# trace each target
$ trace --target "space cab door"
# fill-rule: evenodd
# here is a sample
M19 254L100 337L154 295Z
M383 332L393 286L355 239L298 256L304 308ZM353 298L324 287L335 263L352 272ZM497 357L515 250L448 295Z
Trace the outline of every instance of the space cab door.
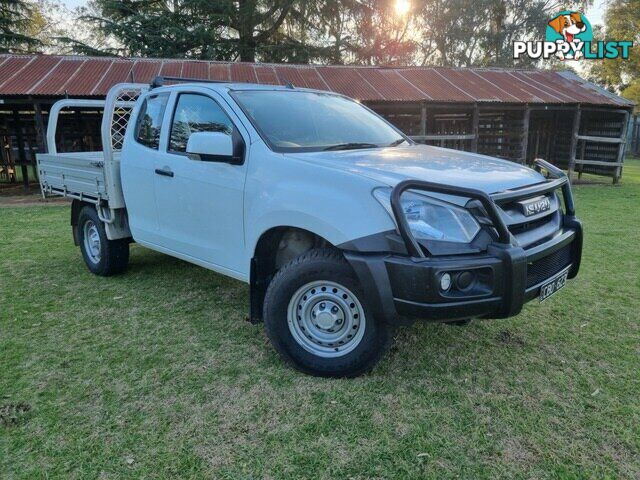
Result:
M155 193L155 165L163 155L160 148L163 125L167 104L170 98L170 92L149 93L143 100L136 115L136 122L128 132L121 156L121 181L127 210L129 225L134 239L139 242L155 243L158 239L158 223Z
M186 91L173 92L168 107L168 130L164 136L164 154L155 167L155 192L160 236L163 247L188 259L238 278L246 278L243 225L243 191L247 169L245 160L248 154L248 134L235 115L215 93L208 89L195 87ZM234 138L234 143L241 145L242 164L237 164L199 159L185 153L190 135L197 132L221 132Z

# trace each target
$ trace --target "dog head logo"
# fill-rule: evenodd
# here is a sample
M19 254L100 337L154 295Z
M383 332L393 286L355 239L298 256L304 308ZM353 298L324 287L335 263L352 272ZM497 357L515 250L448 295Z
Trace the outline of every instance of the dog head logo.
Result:
M574 45L592 41L593 37L591 26L586 17L579 12L571 11L564 11L552 18L547 25L546 40L554 42L564 42ZM581 51L576 51L574 55L570 53L565 55L561 52L558 52L558 56L562 61L566 58L576 60L582 57Z
M578 12L574 12L567 14L562 14L557 16L548 22L548 24L554 31L563 36L566 42L572 42L575 36L586 31L587 27L582 18L582 15Z

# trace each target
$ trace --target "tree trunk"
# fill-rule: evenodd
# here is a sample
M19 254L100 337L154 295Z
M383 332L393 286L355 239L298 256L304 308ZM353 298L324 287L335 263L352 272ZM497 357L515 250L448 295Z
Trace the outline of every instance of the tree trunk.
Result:
M241 37L239 48L240 57L240 61L245 62L255 62L256 47L252 39L242 39Z
M443 37L439 37L437 38L436 39L436 47L438 51L440 54L440 65L443 66L448 66L447 51L446 41Z
M239 24L240 23L238 31L239 35L239 42L238 49L241 62L255 62L255 53L256 45L253 37L253 33L255 26L254 24L255 2L251 0L240 0L238 3Z

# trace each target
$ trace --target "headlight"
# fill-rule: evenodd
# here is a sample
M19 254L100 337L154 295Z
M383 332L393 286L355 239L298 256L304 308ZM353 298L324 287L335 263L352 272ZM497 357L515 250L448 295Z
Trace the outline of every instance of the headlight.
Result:
M416 239L436 240L461 243L470 243L480 230L480 226L471 213L467 210L439 200L412 192L404 192L401 197L401 204L411 232ZM385 188L379 188L372 191L375 197L390 214L395 219L390 202L391 189Z

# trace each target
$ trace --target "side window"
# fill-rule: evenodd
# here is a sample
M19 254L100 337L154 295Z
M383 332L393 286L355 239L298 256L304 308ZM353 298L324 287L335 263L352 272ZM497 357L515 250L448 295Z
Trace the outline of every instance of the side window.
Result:
M135 139L140 143L152 149L158 149L160 139L161 127L169 94L165 93L147 97L144 101L139 113L135 132Z
M169 150L175 152L186 152L187 143L191 134L198 132L222 132L228 135L232 135L234 127L232 121L214 100L206 96L198 94L181 94L178 98L172 124L170 136Z

